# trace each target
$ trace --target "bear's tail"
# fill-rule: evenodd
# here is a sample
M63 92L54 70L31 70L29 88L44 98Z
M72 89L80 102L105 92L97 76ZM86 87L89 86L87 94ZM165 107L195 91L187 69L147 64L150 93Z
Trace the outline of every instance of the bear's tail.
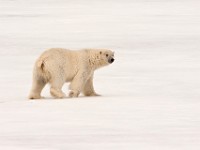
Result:
M38 76L41 78L46 82L48 82L50 79L50 72L47 70L45 62L43 59L40 59L36 62L35 67L35 72L37 75Z
M44 73L45 69L45 64L44 60L38 60L36 65L39 70L40 68L42 72L43 71Z

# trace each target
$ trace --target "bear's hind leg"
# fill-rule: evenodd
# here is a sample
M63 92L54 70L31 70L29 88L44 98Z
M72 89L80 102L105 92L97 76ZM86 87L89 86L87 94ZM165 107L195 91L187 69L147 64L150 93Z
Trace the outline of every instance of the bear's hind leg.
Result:
M32 87L29 97L29 99L38 99L43 98L41 96L41 92L44 87L46 84L46 83L42 78L36 77L37 78L33 79Z
M51 86L50 91L51 95L56 98L64 98L66 96L62 91L62 87L65 82L61 79L57 78L55 79L51 82L50 81Z
M87 79L87 74L83 72L83 73L81 72L77 74L72 81L69 87L70 91L69 93L69 97L78 97L84 86Z

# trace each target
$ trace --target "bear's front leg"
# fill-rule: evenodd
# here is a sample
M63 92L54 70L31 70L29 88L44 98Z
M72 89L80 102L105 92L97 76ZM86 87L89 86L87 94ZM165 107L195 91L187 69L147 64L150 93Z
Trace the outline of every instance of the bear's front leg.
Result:
M101 96L95 92L93 85L93 73L92 75L87 81L83 89L83 94L86 96Z
M74 78L71 83L69 87L70 91L69 93L69 97L78 97L83 88L84 87L88 77L88 73L86 72L82 72L80 71Z

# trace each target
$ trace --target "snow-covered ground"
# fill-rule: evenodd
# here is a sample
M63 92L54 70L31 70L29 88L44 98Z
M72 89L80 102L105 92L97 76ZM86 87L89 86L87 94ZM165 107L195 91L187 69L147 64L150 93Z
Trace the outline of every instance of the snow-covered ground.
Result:
M0 0L0 118L0 150L7 150L117 150L200 150L200 8L200 1L194 0L68 0ZM109 48L115 51L116 60L114 64L97 71L95 75L95 89L102 97L82 97L75 99L68 99L56 100L51 98L48 85L41 95L48 97L44 100L37 100L31 101L27 99L31 84L32 67L35 60L44 50L52 47L59 47L75 49L84 48ZM67 85L62 89L67 93Z

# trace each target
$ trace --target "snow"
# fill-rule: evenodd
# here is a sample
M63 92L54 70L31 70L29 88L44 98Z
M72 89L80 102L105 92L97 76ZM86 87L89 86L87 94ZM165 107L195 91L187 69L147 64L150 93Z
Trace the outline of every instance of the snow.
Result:
M200 2L196 0L98 0L47 0L43 1L39 0L0 0L0 66L1 70L0 77L0 149L5 150L78 150L83 149L102 150L130 150L134 149L141 150L200 150L200 112L199 108L200 102L200 27ZM42 94L47 99L30 101L27 98L31 85L32 68L35 60L44 50L53 47L59 47L75 49L86 48L109 48L115 51L116 61L111 65L95 72L95 89L102 97L80 97L76 99L65 99L59 100L52 99L49 93L49 86L46 86ZM67 84L63 87L63 91L67 92Z

